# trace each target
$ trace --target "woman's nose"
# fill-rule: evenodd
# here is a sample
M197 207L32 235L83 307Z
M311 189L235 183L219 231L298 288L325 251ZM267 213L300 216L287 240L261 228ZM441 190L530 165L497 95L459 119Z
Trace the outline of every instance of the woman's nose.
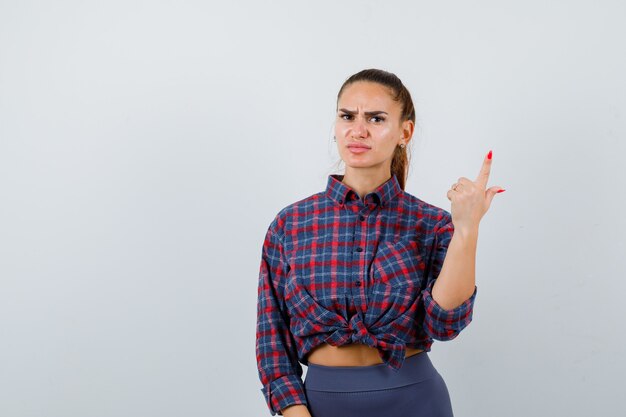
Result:
M355 135L362 136L366 135L366 131L365 122L360 119L357 119L353 125L353 134Z

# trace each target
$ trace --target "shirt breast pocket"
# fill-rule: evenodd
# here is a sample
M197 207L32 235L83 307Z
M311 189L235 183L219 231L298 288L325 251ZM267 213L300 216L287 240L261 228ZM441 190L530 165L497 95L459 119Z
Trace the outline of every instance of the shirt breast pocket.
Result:
M416 288L421 286L425 268L425 263L419 249L418 241L412 240L404 239L397 241L381 241L371 266L372 282L374 286L381 286Z

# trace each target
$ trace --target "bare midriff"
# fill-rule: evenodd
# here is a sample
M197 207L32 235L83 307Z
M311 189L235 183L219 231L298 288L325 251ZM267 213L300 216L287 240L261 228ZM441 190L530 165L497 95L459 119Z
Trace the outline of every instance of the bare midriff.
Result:
M379 364L383 362L379 355L378 350L370 346L359 343L353 343L337 347L323 342L322 344L312 349L307 356L308 362L316 365L333 366L366 366ZM405 358L424 351L420 349L406 347Z

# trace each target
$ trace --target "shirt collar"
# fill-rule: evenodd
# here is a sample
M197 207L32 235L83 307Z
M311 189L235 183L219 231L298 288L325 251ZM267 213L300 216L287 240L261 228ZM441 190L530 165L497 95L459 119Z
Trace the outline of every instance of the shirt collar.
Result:
M357 195L356 191L341 181L345 175L339 174L329 174L325 194L340 205L343 205L353 195ZM381 206L385 206L402 190L395 174L392 174L391 178L390 178L371 192L377 199Z

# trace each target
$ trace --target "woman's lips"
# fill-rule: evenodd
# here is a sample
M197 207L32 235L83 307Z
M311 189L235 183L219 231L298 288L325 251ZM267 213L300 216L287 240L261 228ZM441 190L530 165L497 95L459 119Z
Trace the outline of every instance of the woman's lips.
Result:
M358 154L360 154L370 150L369 148L359 147L349 147L350 152Z
M358 154L363 153L371 149L372 148L369 148L364 146L354 145L350 145L352 146L348 146L348 148L350 151L350 152Z

